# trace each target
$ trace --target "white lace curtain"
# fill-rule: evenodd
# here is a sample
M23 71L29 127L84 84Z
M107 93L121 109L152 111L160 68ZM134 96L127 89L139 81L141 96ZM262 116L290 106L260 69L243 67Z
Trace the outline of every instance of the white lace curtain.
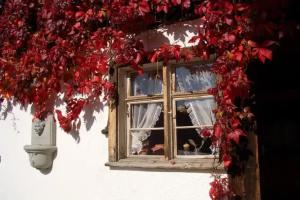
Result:
M176 86L177 91L183 92L196 91L206 91L206 90L215 86L215 75L211 72L202 68L196 68L196 66L192 73L188 68L184 67L178 67L176 70Z
M132 93L133 96L146 95L161 94L162 92L162 80L157 76L150 72L145 72L142 76L138 76L133 80L132 85L133 90Z
M188 69L184 67L179 67L176 71L176 76L177 88L180 92L193 91L204 91L215 86L215 75L211 72L207 70L204 70L200 68L192 72ZM211 98L202 98L204 99L190 100L185 101L185 105L189 114L189 116L194 126L213 125L215 121L214 115L212 111L216 106L215 101Z
M215 120L215 119L214 115L212 111L215 107L215 101L211 98L204 98L206 99L201 99L185 101L185 106L187 107L187 111L191 120L193 125L196 126L209 126L214 124Z
M148 104L144 104L134 105L133 107L132 128L153 128L158 120L162 110L162 104L160 103L152 103ZM151 134L151 130L135 130L131 131L132 140L131 149L131 153L138 153L142 150L143 146L143 141L144 141L149 138L150 134Z
M162 103L146 103L142 104L136 104L132 106L132 123L131 128L141 128L139 129L148 128L153 128L158 120L162 110ZM154 76L150 76L146 72L144 75L136 78L132 83L133 91L133 95L143 95L162 94L162 80L161 80ZM138 153L142 150L143 146L143 142L148 139L151 133L151 130L132 130L131 133L132 138L131 141L131 153L133 154Z

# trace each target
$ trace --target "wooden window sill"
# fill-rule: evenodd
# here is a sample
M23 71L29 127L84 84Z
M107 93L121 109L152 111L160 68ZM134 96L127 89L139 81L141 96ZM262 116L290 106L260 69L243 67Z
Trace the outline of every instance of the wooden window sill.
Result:
M210 172L214 170L212 166L213 166L214 159L210 158L192 159L179 159L165 160L162 158L159 159L155 158L146 158L148 159L142 158L128 158L113 162L109 162L105 163L105 166L108 166L114 169L143 169L156 170L154 169L161 170L168 170L191 171L201 171ZM220 173L225 173L224 167L220 164L215 170Z

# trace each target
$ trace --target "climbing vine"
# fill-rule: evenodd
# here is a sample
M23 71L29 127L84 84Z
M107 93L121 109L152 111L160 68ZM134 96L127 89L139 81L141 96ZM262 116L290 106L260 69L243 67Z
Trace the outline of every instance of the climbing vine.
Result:
M270 17L276 18L274 13L269 17L265 11L264 4L259 1L234 0L80 0L5 0L0 2L0 100L16 101L22 105L33 104L35 117L43 118L50 112L55 112L61 127L68 133L76 126L76 121L84 106L103 96L103 100L115 97L115 87L110 78L118 65L128 64L139 73L144 73L141 64L161 60L166 64L171 59L188 61L195 56L207 61L211 56L216 57L213 67L213 72L217 74L217 80L216 87L209 90L214 96L218 106L215 111L216 119L213 132L209 135L212 139L214 145L220 148L220 158L229 174L242 174L250 154L245 138L254 126L255 120L250 108L249 101L251 94L251 83L247 77L246 70L252 60L257 59L263 63L272 59L272 47L283 33L278 34L277 26L270 21ZM198 32L190 41L194 46L188 50L177 45L164 44L151 52L146 52L143 48L143 42L136 37L141 32L148 29L153 29L164 23L169 23L196 18L201 28ZM232 196L235 192L228 189L228 180L217 177L211 184L210 195L212 199L220 199ZM66 104L66 113L54 109L54 104L62 99Z

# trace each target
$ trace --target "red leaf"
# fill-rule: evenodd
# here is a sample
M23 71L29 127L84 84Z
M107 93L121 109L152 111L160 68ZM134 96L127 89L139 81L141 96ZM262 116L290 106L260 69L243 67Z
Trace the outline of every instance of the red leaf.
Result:
M72 95L73 89L71 85L67 83L64 84L65 88L65 98L67 99L71 97Z
M249 40L248 43L249 46L252 47L257 47L258 46L257 43L256 43L253 41Z
M235 6L235 9L241 12L249 8L249 6L245 4L241 3L237 3Z
M167 5L163 3L164 4L157 5L157 12L165 11L163 12L168 13L168 5Z
M132 61L131 63L131 67L135 70L136 70L139 75L143 74L144 72L143 68L139 67L136 62Z
M166 13L168 13L168 6L167 5L163 5L163 11Z
M158 55L161 54L157 51L155 51L150 57L150 62L153 63L157 61Z
M232 140L233 141L237 144L239 143L240 137L241 136L246 136L246 134L240 129L235 129L235 130L228 134L227 136L228 140Z
M150 7L147 1L143 0L145 1L140 2L139 5L139 11L140 15L144 16L145 14L150 12Z
M108 81L105 81L104 85L102 86L106 89L104 90L111 91L114 89L114 84Z
M141 53L138 53L137 52L136 57L134 61L137 65L141 60L142 58Z
M231 14L234 8L233 4L227 1L224 2L224 7L227 13L227 14Z
M193 52L188 49L182 49L182 50L181 54L184 60L185 62L186 60L186 62L191 60L194 56L193 57Z
M203 51L201 57L202 59L206 61L207 59L208 61L209 55L207 51Z
M228 156L230 155L225 155L224 154L223 159L224 166L227 170L228 168L231 164L231 162L232 162L230 157Z
M266 59L272 60L272 51L269 49L268 49L264 47L268 47L274 44L278 44L274 41L268 40L264 42L260 45L250 40L249 39L248 44L249 46L253 48L252 51L252 56L257 56L259 60L263 63L265 63Z
M268 49L263 48L259 48L258 51L258 58L262 61L260 62L265 63L266 58L267 59L272 60L272 51Z
M198 41L199 40L203 40L204 36L202 35L204 34L198 33L199 34L194 36L187 42L191 43L194 43Z
M233 43L236 41L236 36L233 34L225 33L223 36L225 41L227 41Z
M218 89L216 88L210 88L206 91L210 94L216 96L216 95L218 91Z
M81 29L81 23L79 22L77 22L73 27L79 30Z
M241 125L240 121L236 118L234 118L231 120L231 124L232 128L236 129L237 128Z
M233 58L238 61L241 62L243 58L243 54L240 52L236 52L233 54Z
M164 144L156 144L151 148L152 152L156 152L160 150L164 150Z
M190 0L183 0L182 5L183 8L190 8L191 3Z
M233 20L231 19L226 17L225 19L225 23L230 26L231 24L232 26Z
M80 20L85 14L84 12L80 11L79 11L75 13L75 16L76 20Z
M107 62L100 62L102 63L98 63L97 68L98 71L99 69L99 72L103 75L107 73L108 71L108 66Z
M99 84L101 82L101 78L98 76L94 76L92 80L93 83L95 84Z
M217 139L221 138L222 134L222 129L220 125L216 123L214 126L214 130L213 134Z
M174 6L179 5L181 4L181 0L171 0L171 2L172 2Z
M212 37L211 39L210 37L209 44L212 45L217 46L218 42L219 39L216 37Z
M174 45L172 49L171 47L172 52L171 52L175 58L177 63L180 59L180 46L178 45Z
M62 129L66 132L70 132L71 130L71 121L67 119L67 118L63 116L60 110L56 110L57 118Z
M200 136L204 138L208 138L212 136L212 130L207 128L203 128L200 132Z

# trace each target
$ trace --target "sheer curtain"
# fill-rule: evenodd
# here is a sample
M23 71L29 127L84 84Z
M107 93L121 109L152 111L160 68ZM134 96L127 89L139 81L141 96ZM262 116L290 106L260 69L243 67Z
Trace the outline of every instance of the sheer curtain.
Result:
M200 68L192 72L187 68L183 67L179 67L176 71L176 79L177 88L180 92L195 91L205 91L210 88L214 87L215 83L215 75L211 72L206 70L206 71ZM185 105L186 107L192 122L194 126L213 125L215 121L214 115L212 111L216 106L215 101L211 98L202 98L204 99L190 100L185 101Z
M132 121L131 128L153 128L158 120L162 110L162 103L144 103L142 104L134 104L132 107ZM146 73L142 76L138 76L133 82L133 95L135 96L139 95L143 95L162 94L162 81L157 77L153 77ZM142 150L143 146L143 142L148 139L151 134L151 130L132 130L131 133L132 138L131 141L131 153L133 154L138 153Z
M162 94L162 81L160 78L160 76L157 76L150 72L146 72L143 75L139 76L138 76L133 80L132 85L133 90L132 93L133 96L146 95Z
M215 75L211 72L210 71L199 68L195 70L195 68L193 72L187 68L185 67L178 67L176 70L176 86L177 91L183 92L196 91L206 91L206 90L215 86Z
M185 102L185 106L187 107L187 111L189 114L189 116L194 126L211 125L213 125L215 121L215 118L213 113L212 110L216 107L215 102L212 98L207 98L203 99L191 100Z
M132 124L132 128L153 128L158 120L162 110L162 104L160 103L151 103L149 104L144 104L134 105L133 108ZM131 153L138 153L142 150L143 146L143 142L148 139L151 133L151 130L135 130L131 131L132 140L131 147Z

